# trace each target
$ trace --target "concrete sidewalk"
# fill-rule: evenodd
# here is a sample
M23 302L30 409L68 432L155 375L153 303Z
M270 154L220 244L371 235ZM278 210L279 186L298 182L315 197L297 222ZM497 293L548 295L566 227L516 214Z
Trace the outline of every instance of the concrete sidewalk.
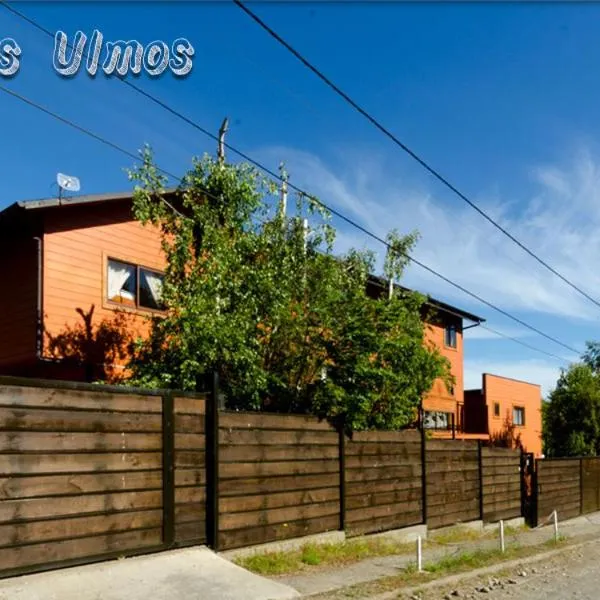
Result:
M299 597L300 593L285 584L260 577L241 568L203 547L197 547L151 555L53 571L45 573L12 578L0 581L0 600L256 600L285 600Z

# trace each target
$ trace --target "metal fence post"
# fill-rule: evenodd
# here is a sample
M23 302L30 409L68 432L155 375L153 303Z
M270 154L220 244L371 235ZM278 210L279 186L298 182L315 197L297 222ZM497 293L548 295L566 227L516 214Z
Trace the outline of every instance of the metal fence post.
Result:
M584 471L583 466L583 458L579 458L580 466L580 484L579 488L580 502L580 507L579 514L582 515L583 513L583 475Z
M484 513L483 490L483 474L482 451L482 444L481 440L478 440L478 466L479 488L479 502L480 520L484 521Z
M215 551L219 551L219 377L216 371L211 374L209 382L209 392L207 400L205 425L206 439L206 471L207 483L206 518L207 544Z
M345 477L346 463L345 459L346 445L344 422L341 420L338 426L339 440L339 484L340 506L340 514L339 527L340 531L345 531L346 504L346 484Z
M422 495L422 520L423 524L427 524L427 487L426 464L426 434L424 424L423 412L421 408L420 413L420 422L421 444L421 463L422 471L421 475Z
M163 517L162 521L163 531L162 539L163 543L167 548L172 547L175 541L175 493L174 470L174 402L172 393L168 392L162 396L162 442L163 446L162 457L162 499Z

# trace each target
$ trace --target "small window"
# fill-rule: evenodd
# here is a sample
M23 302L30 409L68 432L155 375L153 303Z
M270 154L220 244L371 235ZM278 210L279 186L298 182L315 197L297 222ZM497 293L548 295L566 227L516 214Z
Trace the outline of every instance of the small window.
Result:
M425 411L423 417L423 425L425 429L447 430L451 428L451 413L440 412L436 411Z
M457 348L457 330L455 325L447 325L445 329L445 346L452 348Z
M155 310L163 310L161 298L164 275L158 272L136 265L115 260L109 258L107 266L107 299L112 302L134 308L138 307Z
M513 424L516 426L525 426L525 409L522 407L513 407Z
M494 403L494 417L499 417L500 415L500 404L498 403Z

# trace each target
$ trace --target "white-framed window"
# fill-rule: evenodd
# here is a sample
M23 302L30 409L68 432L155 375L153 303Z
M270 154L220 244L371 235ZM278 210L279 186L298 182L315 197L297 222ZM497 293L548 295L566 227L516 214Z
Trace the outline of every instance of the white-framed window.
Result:
M424 411L423 418L423 427L426 429L437 429L446 430L451 428L451 419L452 413L449 413L437 411Z
M523 407L513 406L513 425L518 426L525 426L525 408Z
M161 297L164 278L163 274L155 270L115 259L109 258L107 262L106 287L106 298L110 302L133 308L138 308L154 310L164 310Z

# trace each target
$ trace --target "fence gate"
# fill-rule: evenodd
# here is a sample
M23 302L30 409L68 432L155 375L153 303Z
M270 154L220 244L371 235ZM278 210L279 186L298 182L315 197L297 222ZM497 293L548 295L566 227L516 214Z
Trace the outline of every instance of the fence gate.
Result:
M537 490L535 464L535 459L533 453L522 453L521 458L521 495L522 515L529 526L534 527L537 525Z

